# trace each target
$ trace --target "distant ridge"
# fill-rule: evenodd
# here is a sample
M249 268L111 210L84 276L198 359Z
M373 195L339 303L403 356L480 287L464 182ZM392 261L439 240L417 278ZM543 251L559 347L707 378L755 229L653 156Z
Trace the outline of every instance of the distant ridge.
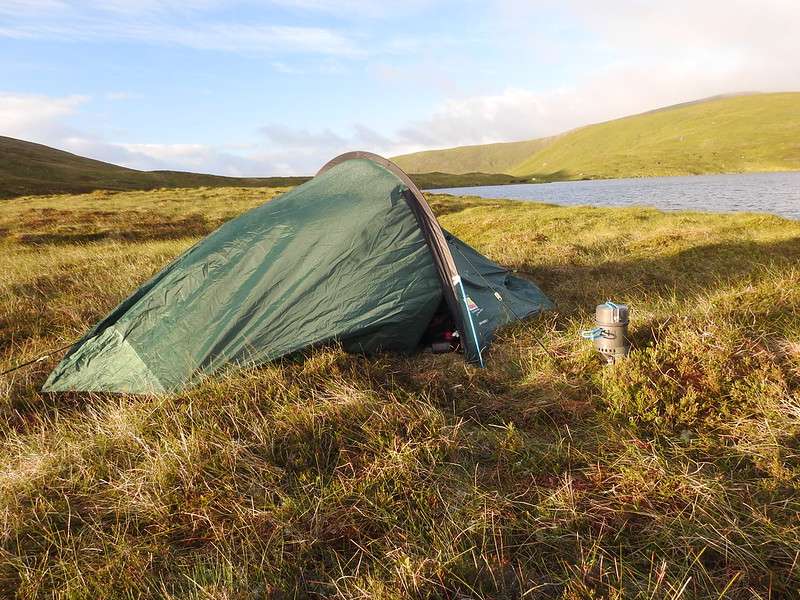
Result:
M713 102L715 101L754 95L764 95L763 93L754 91L739 92L719 94L695 100L692 100L648 110L621 118L627 118L637 116L678 109L708 102ZM611 121L620 119L612 119Z
M0 136L0 198L7 198L16 196L67 193L82 193L100 189L115 190L143 190L160 188L237 186L242 187L257 187L294 185L307 181L309 177L238 178L173 171L139 171L84 157L36 143Z
M80 156L36 143L0 136L0 199L31 195L82 193L98 190L130 191L164 188L229 187L275 187L294 186L308 181L311 177L279 177L241 178L172 171L140 171ZM454 174L443 172L412 174L415 183L422 189L480 185L491 185L526 182L526 178L505 174L489 174L481 172Z
M800 170L800 92L772 93L746 92L722 95L660 108L635 115L579 128L553 137L508 144L489 144L423 152L395 157L395 161L405 170L459 173L490 168L488 172L503 173L540 181L574 179L654 176L711 173Z
M456 174L477 173L508 173L510 167L522 162L551 143L554 138L542 138L525 141L463 146L449 149L424 151L396 157L392 159L404 170L409 173L438 172Z

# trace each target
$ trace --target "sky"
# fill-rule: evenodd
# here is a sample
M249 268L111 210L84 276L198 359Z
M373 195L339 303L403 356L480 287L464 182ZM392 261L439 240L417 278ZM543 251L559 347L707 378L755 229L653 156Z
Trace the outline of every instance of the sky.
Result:
M534 138L679 102L739 91L800 91L800 0L458 0L0 0L0 133L139 169L172 169L242 176L313 174L325 161L344 151L362 149L389 156L426 149Z

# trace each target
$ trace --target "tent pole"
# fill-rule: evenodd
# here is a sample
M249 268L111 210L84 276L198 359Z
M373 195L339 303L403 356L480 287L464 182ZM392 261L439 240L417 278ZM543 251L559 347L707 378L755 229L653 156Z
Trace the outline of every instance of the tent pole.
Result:
M471 311L470 311L463 283L460 276L455 276L453 281L454 285L457 285L460 289L462 301L467 314L474 344L478 355L479 364L481 368L485 367L473 320Z

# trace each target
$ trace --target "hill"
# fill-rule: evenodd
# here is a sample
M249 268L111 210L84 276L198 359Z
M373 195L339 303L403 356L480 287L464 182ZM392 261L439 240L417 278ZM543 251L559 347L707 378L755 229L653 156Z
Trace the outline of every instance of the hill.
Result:
M296 185L307 181L310 177L279 177L241 178L172 171L141 171L87 158L39 144L0 136L0 199L30 195L78 193L100 190L127 191L163 188L228 187L280 187ZM495 174L483 172L470 172L459 174L444 172L427 172L410 175L421 189L482 185L494 185L526 182L527 178L506 174Z
M400 165L413 165L416 170L434 170L445 164L454 172L460 172L463 164L490 164L493 171L542 180L631 177L737 172L800 170L800 93L774 93L718 97L678 105L580 128L552 138L516 143L515 152L509 152L500 144L459 148L402 156L396 159ZM526 157L514 163L526 143L534 150Z
M225 186L254 187L294 185L307 181L308 177L237 178L172 171L139 171L83 157L36 143L0 136L0 199L24 195L32 195L87 192L100 189L115 190L143 190L159 188L216 187Z
M557 171L565 178L599 178L793 170L800 170L800 93L758 94L722 98L664 109L582 128L566 134L513 168L510 173L518 175L551 175Z
M0 598L377 598L790 598L800 589L798 565L800 497L800 223L766 215L669 212L638 208L604 209L434 196L430 201L443 226L488 256L539 282L559 311L508 327L488 350L488 369L472 368L456 354L359 357L332 347L315 349L302 357L214 378L191 390L158 398L97 394L47 395L38 391L60 353L0 379ZM221 223L281 190L208 188L25 198L3 203L0 213L0 372L76 339L142 282ZM623 364L605 368L579 332L593 324L593 306L608 297L631 305L633 352Z
M465 146L442 150L432 150L399 156L392 159L407 173L422 173L434 171L454 174L479 173L510 173L512 168L551 143L552 137L527 141Z

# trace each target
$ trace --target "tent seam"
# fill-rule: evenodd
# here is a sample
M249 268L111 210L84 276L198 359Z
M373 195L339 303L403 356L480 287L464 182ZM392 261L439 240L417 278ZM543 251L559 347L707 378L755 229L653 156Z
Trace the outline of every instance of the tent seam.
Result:
M166 388L160 378L155 374L150 366L141 356L135 347L128 341L127 336L123 335L122 332L117 329L115 325L110 326L115 330L115 332L121 336L122 343L127 345L139 360L153 379L157 382L160 387L160 392L167 392Z

